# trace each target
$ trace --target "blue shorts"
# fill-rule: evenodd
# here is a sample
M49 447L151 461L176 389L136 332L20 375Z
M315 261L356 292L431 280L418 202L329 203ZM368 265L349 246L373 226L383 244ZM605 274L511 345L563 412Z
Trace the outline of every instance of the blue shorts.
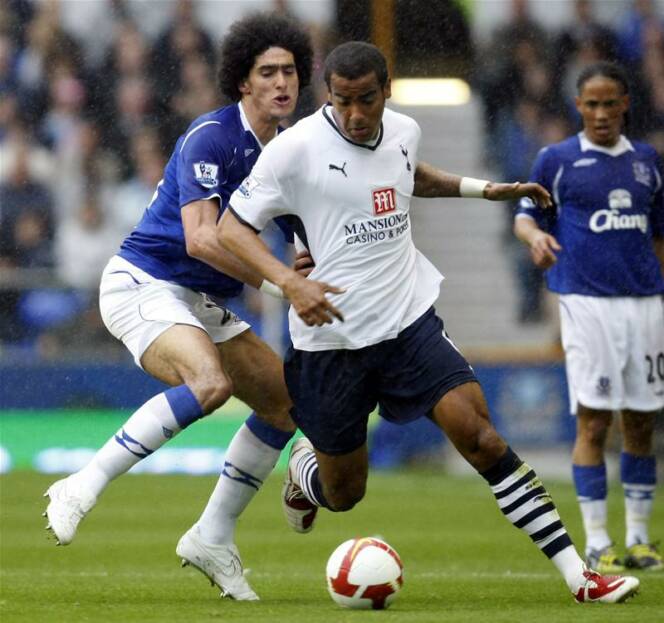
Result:
M405 329L395 338L357 350L302 351L289 348L284 361L286 383L294 405L291 415L300 429L319 451L332 455L348 454L361 446L366 442L368 417L379 403L381 417L396 423L405 423L429 414L443 395L455 387L468 382L478 382L471 367L444 332L443 322L431 307L427 312Z

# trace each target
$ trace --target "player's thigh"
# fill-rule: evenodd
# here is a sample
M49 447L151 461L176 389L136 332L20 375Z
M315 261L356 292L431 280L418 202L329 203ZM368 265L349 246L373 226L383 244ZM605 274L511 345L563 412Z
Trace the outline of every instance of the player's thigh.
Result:
M291 347L287 351L284 361L284 372L289 393L294 405L291 414L296 424L318 451L334 456L342 456L352 453L366 443L368 418L378 402L375 384L371 382L369 359L371 349L315 351L311 352L297 350Z
M434 308L430 309L393 339L376 346L375 359L372 363L378 389L382 417L396 423L404 423L430 413L441 397L456 387L476 380L471 367L446 333L442 320L436 314Z
M251 330L247 330L229 340L217 344L223 365L233 382L234 395L252 408L260 415L276 413L287 416L291 406L291 401L287 391L284 378L282 361L272 349Z
M141 357L141 365L144 370L156 378L170 385L176 385L184 383L194 385L206 379L222 381L227 378L224 372L217 349L208 334L202 329L196 326L177 324L168 328L151 343Z
M157 378L171 385L209 379L209 384L219 380L225 381L218 353L201 317L216 331L228 330L222 321L230 315L216 308L208 310L201 295L181 286L155 278L116 255L109 262L103 273L100 288L100 309L103 321L110 332L125 344L138 365ZM237 331L248 328L247 324L233 323L230 330Z

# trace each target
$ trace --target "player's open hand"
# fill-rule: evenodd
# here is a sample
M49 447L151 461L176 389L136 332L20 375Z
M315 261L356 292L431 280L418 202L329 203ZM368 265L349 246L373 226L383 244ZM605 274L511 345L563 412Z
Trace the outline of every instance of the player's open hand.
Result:
M516 200L525 197L529 197L534 203L543 208L551 208L553 204L550 193L544 187L537 183L530 182L526 183L517 182L513 183L495 183L491 182L484 190L485 199L497 201Z
M335 318L343 322L344 318L341 312L328 300L326 293L344 293L343 289L318 281L307 279L294 272L294 277L283 285L283 292L293 306L296 312L308 326L321 326L325 324L331 324Z
M312 272L315 267L315 264L308 250L304 249L306 250L299 251L296 255L294 263L293 268L296 272L304 277L306 277Z
M555 237L543 231L538 230L530 241L530 251L532 259L536 266L542 269L546 269L552 266L557 260L556 252L561 251L562 248Z

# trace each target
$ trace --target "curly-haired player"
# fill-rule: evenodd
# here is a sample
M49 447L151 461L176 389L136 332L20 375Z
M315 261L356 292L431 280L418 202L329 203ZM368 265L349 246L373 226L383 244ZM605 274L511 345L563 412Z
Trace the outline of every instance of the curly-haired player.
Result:
M278 356L250 330L249 326L224 306L224 299L240 295L245 283L279 296L279 289L224 250L216 240L215 226L232 193L250 172L264 146L278 134L278 124L294 111L299 90L310 81L312 52L307 33L287 18L273 14L257 14L235 22L223 44L220 77L221 90L236 103L198 117L179 139L143 218L105 268L100 285L100 309L107 329L127 346L136 361L148 374L172 386L143 404L80 471L52 484L46 494L50 499L46 513L50 527L60 545L71 543L80 522L109 483L200 418L214 411L234 395L255 410L233 439L227 451L221 477L200 519L180 540L175 550L185 563L198 567L229 597L239 600L259 599L246 581L234 538L236 521L273 468L295 429L289 414L291 405Z

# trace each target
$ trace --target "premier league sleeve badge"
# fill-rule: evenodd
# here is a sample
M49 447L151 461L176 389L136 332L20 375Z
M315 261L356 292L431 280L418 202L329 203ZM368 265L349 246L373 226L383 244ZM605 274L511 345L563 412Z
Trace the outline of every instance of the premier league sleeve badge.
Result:
M218 185L218 172L219 168L218 165L202 161L201 161L193 165L195 178L198 183L205 188L210 189Z

